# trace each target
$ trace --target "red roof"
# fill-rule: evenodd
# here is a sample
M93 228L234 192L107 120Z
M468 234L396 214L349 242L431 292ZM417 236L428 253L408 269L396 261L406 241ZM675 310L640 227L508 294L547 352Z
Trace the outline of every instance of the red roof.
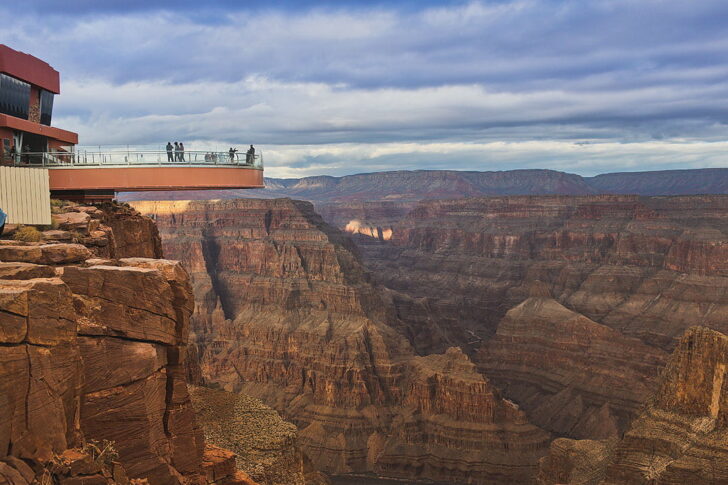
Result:
M3 44L0 44L0 72L4 73L32 84L40 87L56 94L60 94L60 77L59 72L54 69L47 63L33 56L13 49Z
M40 135L44 136L74 145L78 144L78 134L65 130L32 122L30 121L3 114L0 114L0 128L8 128Z

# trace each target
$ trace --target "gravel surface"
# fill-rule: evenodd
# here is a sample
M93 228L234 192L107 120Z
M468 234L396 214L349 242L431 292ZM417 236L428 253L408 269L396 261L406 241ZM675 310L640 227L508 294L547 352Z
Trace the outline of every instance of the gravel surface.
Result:
M196 413L198 424L203 428L206 440L210 443L231 450L237 454L237 467L262 485L311 485L315 483L327 483L316 471L305 469L303 456L296 443L297 437L297 428L293 424L283 420L277 412L257 399L245 395L196 386L189 386L189 390Z

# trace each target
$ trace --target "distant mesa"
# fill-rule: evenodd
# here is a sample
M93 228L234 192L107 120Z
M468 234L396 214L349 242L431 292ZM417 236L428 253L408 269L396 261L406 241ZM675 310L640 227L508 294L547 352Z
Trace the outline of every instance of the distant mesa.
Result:
M520 195L561 195L628 194L647 196L710 194L728 194L728 168L612 173L588 177L551 170L469 171L431 170L380 172L334 177L308 177L297 179L265 178L266 188L261 190L230 190L159 192L144 192L122 194L123 200L175 200L231 198L267 198L290 197L314 202L318 209L322 204L350 202L385 202L400 204L426 199L444 199L489 196Z

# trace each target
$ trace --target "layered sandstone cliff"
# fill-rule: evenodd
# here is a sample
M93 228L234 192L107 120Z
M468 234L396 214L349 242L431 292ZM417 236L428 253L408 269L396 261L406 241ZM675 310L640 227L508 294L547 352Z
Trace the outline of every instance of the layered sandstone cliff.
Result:
M254 395L280 411L298 426L301 447L319 468L335 473L374 471L387 476L463 481L474 483L530 482L534 475L533 464L542 454L549 435L529 423L517 406L502 399L485 377L478 372L465 354L453 348L444 354L417 357L399 330L404 328L389 293L376 287L360 262L349 239L322 221L309 203L287 200L235 200L231 201L138 203L134 206L157 219L166 255L181 260L190 272L198 307L192 318L199 364L191 373L205 383Z
M564 304L594 320L667 349L688 326L702 322L725 330L722 316L726 302L722 300L727 274L728 197L705 197L645 198L626 196L559 197L555 196L466 199L422 202L398 222L386 221L393 231L389 244L360 237L364 261L382 283L415 298L426 298L438 322L459 343L466 341L470 331L483 339L492 336L505 312L525 299L535 285ZM679 306L681 311L666 318L669 305ZM715 304L707 314L702 311L698 302ZM646 309L646 304L660 294L662 300ZM365 223L376 227L377 221L361 217Z
M143 256L158 250L149 221L130 210L111 206L104 210L74 206L73 210L55 215L62 228L44 233L45 242L29 243L0 240L0 482L18 485L33 483L88 484L128 484L131 479L141 479L151 484L254 484L236 475L234 454L205 449L204 439L195 422L184 373L190 314L194 303L187 275L178 262L147 258L98 259L97 254L131 255L138 250ZM138 233L119 236L114 230L117 211L124 211L122 227L138 227ZM68 236L89 245L51 242Z
M153 483L183 483L196 480L199 475L204 441L195 426L182 369L188 321L193 303L184 272L177 263L162 260L120 261L125 266L77 265L92 256L85 248L58 244L51 247L38 246L55 257L53 266L8 262L11 246L0 246L0 259L6 275L0 283L0 314L3 332L2 367L3 404L0 448L8 455L27 460L46 462L69 448L82 446L85 440L112 440L129 477L147 478Z
M728 336L702 327L689 329L681 340L661 377L658 389L622 439L615 443L584 442L558 439L552 446L551 454L542 460L538 481L544 485L560 483L579 484L625 485L650 483L659 484L711 484L728 483L728 388L725 384L725 371L728 364ZM568 449L581 451L565 454ZM579 471L590 470L586 474Z
M95 255L105 258L116 258L135 257L162 258L161 240L153 220L142 216L128 205L111 203L105 203L98 206L87 206L64 201L54 207L52 218L58 229L43 231L43 239L48 242L79 243L90 249Z
M580 438L607 438L619 434L654 390L657 375L666 361L666 353L647 345L635 338L624 337L621 333L566 308L551 298L531 297L509 311L500 323L495 336L484 345L479 355L481 365L500 388L524 408L533 422L558 434Z
M352 219L361 227L386 227L392 232L388 240L352 230L364 263L378 283L387 288L401 321L400 330L420 354L439 352L452 345L462 347L503 390L505 396L521 405L534 423L560 435L584 438L602 438L620 433L656 385L655 378L667 354L685 329L698 323L726 332L728 277L725 252L728 239L728 198L719 196L671 197L604 196L552 197L501 197L421 202L397 221L397 209L389 202L386 214L379 209L382 203L327 205L324 213L344 231ZM552 304L519 306L531 296L551 300Z

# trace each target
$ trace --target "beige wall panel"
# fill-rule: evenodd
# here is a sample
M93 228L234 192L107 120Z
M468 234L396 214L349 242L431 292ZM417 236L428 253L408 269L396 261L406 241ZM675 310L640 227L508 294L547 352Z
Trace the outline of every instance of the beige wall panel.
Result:
M20 167L0 167L0 208L8 214L8 224L16 224L51 225L49 178L48 169Z

